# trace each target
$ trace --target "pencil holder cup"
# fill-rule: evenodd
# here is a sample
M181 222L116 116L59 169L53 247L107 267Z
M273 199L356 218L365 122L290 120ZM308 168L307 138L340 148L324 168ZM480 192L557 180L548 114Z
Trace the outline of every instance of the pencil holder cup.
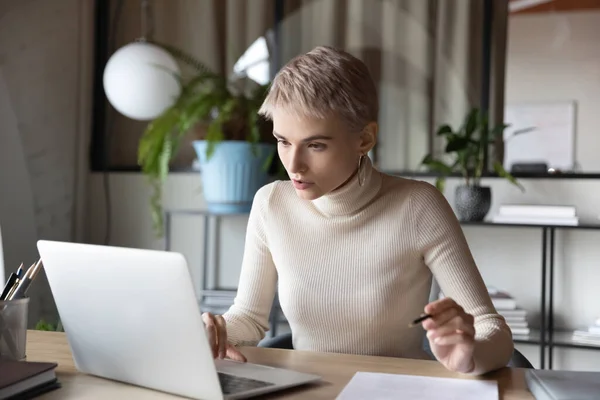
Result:
M6 301L0 301L0 359L23 360L26 358L26 341L28 314L29 297L19 299Z

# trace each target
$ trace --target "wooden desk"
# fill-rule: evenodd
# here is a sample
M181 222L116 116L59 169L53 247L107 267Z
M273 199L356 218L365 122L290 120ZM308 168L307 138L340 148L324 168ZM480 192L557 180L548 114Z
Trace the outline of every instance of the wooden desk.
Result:
M357 371L381 372L442 377L457 377L458 375L447 370L437 362L394 358L329 354L262 348L241 348L250 362L317 374L323 377L323 381L317 384L284 391L260 398L277 399L283 398L296 399L334 399ZM58 362L57 375L63 387L41 396L40 399L79 399L83 400L98 399L181 399L179 397L79 373L75 369L69 347L64 333L33 331L29 331L27 343L27 360ZM467 378L471 379L491 379L499 381L500 398L507 400L535 400L526 387L524 379L524 370L506 368L495 372L484 378Z

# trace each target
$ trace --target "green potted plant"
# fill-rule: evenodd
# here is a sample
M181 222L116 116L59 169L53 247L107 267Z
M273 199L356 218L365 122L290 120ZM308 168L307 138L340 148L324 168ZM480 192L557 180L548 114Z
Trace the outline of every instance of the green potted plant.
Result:
M63 332L64 330L60 320L55 324L54 324L47 322L43 319L40 319L36 324L34 328L34 330L47 331L52 331Z
M487 116L475 108L468 113L459 129L455 130L448 125L442 125L435 134L446 139L445 158L436 158L430 154L426 155L421 164L440 174L436 179L436 186L440 191L444 191L446 177L458 172L464 180L464 184L457 186L455 196L455 205L459 219L465 221L482 221L489 211L491 204L491 188L487 186L481 186L481 180L484 170L484 146L494 143L495 139L501 135L508 125L502 124L490 128ZM524 191L523 186L508 172L504 169L501 163L496 161L493 166L496 173ZM483 139L487 137L487 142Z
M182 88L181 93L172 106L167 109L158 117L149 123L139 142L138 161L149 180L153 190L150 202L154 229L159 237L163 232L162 186L168 174L170 161L174 158L182 140L190 130L200 131L199 137L192 143L199 161L203 190L208 210L217 213L240 213L249 211L255 192L268 181L276 148L276 141L273 136L271 123L258 116L258 111L267 94L268 86L259 84L244 76L226 77L212 71L201 62L173 47L161 45L177 58L193 67L193 75L187 79L177 76ZM203 128L195 130L200 124Z

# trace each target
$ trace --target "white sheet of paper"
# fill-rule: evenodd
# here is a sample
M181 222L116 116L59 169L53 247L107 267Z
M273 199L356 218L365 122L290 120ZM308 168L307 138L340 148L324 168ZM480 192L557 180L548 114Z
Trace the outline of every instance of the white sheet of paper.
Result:
M451 378L446 378L365 372L357 372L338 396L336 400L361 400L365 399L372 400L395 399L428 400L432 399L459 400L499 400L497 381L491 381Z

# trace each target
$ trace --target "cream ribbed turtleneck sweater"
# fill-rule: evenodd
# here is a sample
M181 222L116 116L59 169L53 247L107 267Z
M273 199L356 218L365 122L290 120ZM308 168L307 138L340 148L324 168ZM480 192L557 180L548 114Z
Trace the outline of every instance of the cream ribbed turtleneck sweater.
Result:
M451 297L475 318L476 337L475 374L486 372L506 365L512 353L513 345L510 331L502 317L496 313L453 211L441 193L428 183L381 174L367 161L364 184L360 187L356 176L342 188L312 201L298 198L290 181L279 181L261 188L256 194L247 229L244 255L238 291L234 304L225 315L229 340L234 345L255 345L264 337L275 292L278 290L280 304L292 330L295 349L315 351L416 358L428 358L422 349L423 328L408 328L408 323L422 312L428 302L433 273L445 295Z

